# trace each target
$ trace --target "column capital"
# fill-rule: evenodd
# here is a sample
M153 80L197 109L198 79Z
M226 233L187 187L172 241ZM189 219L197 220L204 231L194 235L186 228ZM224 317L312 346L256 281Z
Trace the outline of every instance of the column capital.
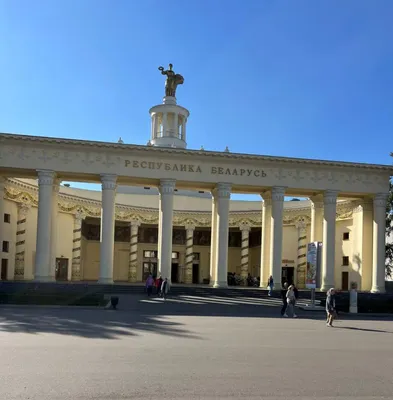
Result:
M54 181L55 177L56 179L56 174L54 171L48 170L37 170L38 180L38 184L41 185L53 185Z
M31 208L30 205L29 205L25 203L18 203L18 214L23 218L25 218L30 208Z
M232 185L229 183L220 182L218 183L217 183L215 188L212 193L215 197L222 198L230 199Z
M337 202L337 197L339 192L334 190L326 190L323 195L324 197L323 196L324 205L329 205L338 203Z
M103 190L115 190L117 186L116 181L117 183L117 175L111 174L101 174L102 191Z
M241 232L250 232L251 228L251 227L247 222L243 222L239 224L239 228Z
M141 221L137 219L134 219L130 221L130 225L131 227L135 227L137 228L141 225Z
M381 207L386 208L387 202L387 201L389 194L387 193L377 193L376 195L375 193L373 200L374 208L377 207L377 208Z
M160 182L159 188L158 188L161 195L169 194L173 194L175 189L176 184L176 180L172 179L161 179Z
M191 223L187 223L186 225L185 223L185 227L186 231L192 231L192 232L194 231L196 227L195 224Z
M322 209L324 205L323 194L319 194L309 197L309 198L311 202L311 207L314 209Z
M74 215L75 220L78 222L82 222L86 217L87 216L83 213L79 211L77 211Z
M300 230L301 231L305 231L306 229L307 224L305 218L303 217L299 217L295 223L296 228Z
M0 177L0 190L3 190L5 186L6 178L1 176Z
M60 185L62 181L61 179L57 178L55 178L53 182L53 188L52 188L55 193L59 193L60 189Z
M271 190L271 197L273 202L279 201L280 202L284 201L284 199L286 187L280 186L273 186Z

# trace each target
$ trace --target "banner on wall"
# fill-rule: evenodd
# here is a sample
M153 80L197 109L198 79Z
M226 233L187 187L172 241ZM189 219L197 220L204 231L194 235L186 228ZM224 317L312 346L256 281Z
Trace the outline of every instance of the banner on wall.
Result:
M307 256L306 279L306 288L311 289L315 289L320 286L320 274L321 256L322 242L313 242L308 244L307 249Z

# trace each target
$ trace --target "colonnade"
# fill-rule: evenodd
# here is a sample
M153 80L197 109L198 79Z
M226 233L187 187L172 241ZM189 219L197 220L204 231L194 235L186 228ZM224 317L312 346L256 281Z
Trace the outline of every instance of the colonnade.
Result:
M38 209L35 281L50 281L55 279L55 270L57 237L56 231L59 182L54 171L38 170ZM262 193L262 229L261 252L261 285L265 285L268 278L271 274L276 284L281 282L283 231L283 212L285 187L276 186ZM312 203L311 216L311 241L319 241L323 242L322 255L321 289L326 290L334 285L336 211L338 191L328 190L310 198ZM229 215L229 207L232 186L228 183L217 183L212 191L212 212L210 266L210 284L216 288L227 287ZM102 188L102 202L99 283L113 283L115 211L115 204L117 181L117 175L103 174L101 178ZM171 278L173 207L176 181L172 179L161 179L159 187L158 262L159 273L164 277ZM372 292L383 292L385 284L385 210L387 194L381 193L373 196L372 259ZM80 280L80 253L82 214L75 217L73 243L72 280ZM129 282L135 282L137 274L137 254L139 221L130 221L131 229L129 260ZM187 235L185 270L185 283L192 283L193 237L195 226L185 226ZM248 271L249 226L244 224L239 227L242 233L241 260L241 275L246 278ZM23 275L23 251L20 246L17 251L20 262L16 264L16 275ZM0 179L0 215L4 215L4 179ZM18 215L18 232L23 230L23 211ZM2 230L0 226L0 244Z

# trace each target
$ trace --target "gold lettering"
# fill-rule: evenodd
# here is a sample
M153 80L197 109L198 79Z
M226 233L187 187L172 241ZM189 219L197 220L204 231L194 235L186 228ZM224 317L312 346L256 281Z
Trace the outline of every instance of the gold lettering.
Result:
M217 174L217 168L215 167L211 167L211 174Z
M131 163L130 160L125 160L125 167L129 167L127 166Z
M260 171L258 170L254 170L254 175L255 177L259 177L260 175L259 176Z
M133 167L135 168L139 168L139 162L137 161L133 161Z
M148 168L151 169L155 169L155 163L153 162L148 162Z
M141 168L147 168L147 162L146 161L142 161L140 164Z
M193 165L188 165L188 172L194 172L193 167Z
M172 171L173 170L174 171L178 171L178 167L176 163L175 165L174 163Z
M201 173L202 171L199 165L198 164L196 171L197 172Z
M171 169L171 165L169 163L165 163L165 170L170 171Z
M222 175L223 173L224 175L224 169L222 167L218 167L218 174Z

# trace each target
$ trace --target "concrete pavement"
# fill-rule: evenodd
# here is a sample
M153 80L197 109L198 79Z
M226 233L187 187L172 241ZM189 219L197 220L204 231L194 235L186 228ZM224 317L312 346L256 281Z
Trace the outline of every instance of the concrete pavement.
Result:
M2 356L0 398L9 400L20 399L72 399L76 400L99 399L295 399L376 399L392 397L393 324L391 320L341 319L335 328L327 328L320 313L299 312L300 319L279 319L279 305L266 304L264 299L239 299L183 297L165 301L132 296L120 296L119 311L74 309L12 308L0 308L0 347Z

